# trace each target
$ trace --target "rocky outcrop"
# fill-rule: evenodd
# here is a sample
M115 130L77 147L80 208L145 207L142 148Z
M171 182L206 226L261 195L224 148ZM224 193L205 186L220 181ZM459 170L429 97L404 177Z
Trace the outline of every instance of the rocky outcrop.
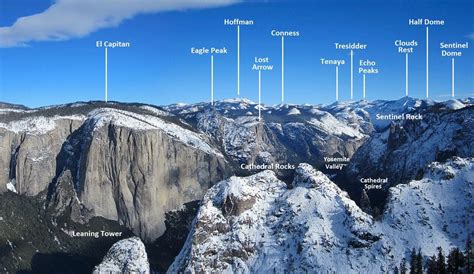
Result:
M286 162L290 157L295 158L294 154L284 146L267 124L263 122L259 122L257 118L253 117L238 117L234 119L222 116L219 112L209 110L197 115L197 128L201 131L207 134L219 143L225 152L225 155L238 165L245 164L254 164L258 165L276 163L274 162L282 163Z
M383 186L385 190L389 187L415 179L420 178L429 164L434 161L444 161L453 156L470 157L474 156L474 147L469 145L474 142L474 110L472 106L454 110L446 110L440 111L440 105L419 113L423 116L423 120L411 120L397 121L384 131L374 134L357 152L351 160L350 164L346 170L347 178L355 178L356 185L359 178L389 178L389 182Z
M320 167L324 167L324 157L345 157L350 158L374 130L369 121L369 115L363 116L352 109L344 109L339 113L330 114L329 110L319 106L280 105L271 107L262 107L262 119L258 121L257 114L258 105L243 99L220 101L211 109L202 104L179 106L171 106L167 108L177 115L182 115L188 122L196 124L196 128L208 135L219 144L227 157L234 163L239 174L247 174L240 168L242 164L266 165L275 164L283 165L288 163L295 165L304 161ZM275 168L274 171L280 176L288 175L285 170ZM250 174L258 172L255 168Z
M36 117L9 123L0 128L0 172L0 192L6 191L6 185L9 183L15 187L17 193L29 196L34 196L47 189L50 184L57 174L57 169L58 163L56 158L61 150L64 142L70 134L80 127L82 121L78 119Z
M215 149L207 137L193 131L189 127L165 112L151 107L142 108L119 105L108 107L94 107L78 104L78 107L61 107L47 109L49 116L43 116L35 112L21 113L24 117L19 120L6 121L8 116L0 116L0 169L6 171L1 173L0 181L1 191L7 191L7 186L21 195L35 196L43 191L47 206L58 214L67 213L76 221L83 222L94 216L99 216L116 221L126 226L146 241L152 241L164 233L165 227L165 213L178 208L185 203L201 199L207 189L217 182L229 176L230 170L223 155ZM53 114L65 112L64 108L69 111L68 115L60 116Z
M1 152L0 153L0 193L7 192L7 185L12 180L10 179L11 175L10 168L12 156L13 156L11 147L12 141L12 133L3 129L0 129L0 148Z
M167 273L189 273L210 272L231 273L235 272L248 273L258 273L271 271L282 272L330 271L336 269L327 265L338 260L333 257L336 252L343 252L352 243L363 244L370 247L379 239L376 232L371 229L373 222L372 218L363 212L333 183L324 175L307 164L302 164L297 168L293 188L288 189L286 184L276 178L273 172L265 171L249 177L233 177L218 184L209 190L204 199L189 238L182 251ZM240 208L239 214L228 214L228 202L230 198L233 202L234 207Z
M150 268L144 244L138 237L127 238L114 244L107 253L101 263L95 267L93 273L96 274L135 273L140 274L150 274Z
M327 177L307 164L302 164L297 168L295 179L290 190L268 170L249 177L233 177L212 187L205 196L184 248L169 269L168 273L358 273L385 273L393 270L412 248L420 249L424 257L435 255L439 246L448 251L452 247L463 247L470 229L468 218L472 219L472 197L474 160L457 158L444 163L434 163L429 167L430 171L422 180L391 188L389 201L386 211L378 221L366 213ZM227 202L230 198L234 204L253 199L251 204L245 203L239 214L227 214Z

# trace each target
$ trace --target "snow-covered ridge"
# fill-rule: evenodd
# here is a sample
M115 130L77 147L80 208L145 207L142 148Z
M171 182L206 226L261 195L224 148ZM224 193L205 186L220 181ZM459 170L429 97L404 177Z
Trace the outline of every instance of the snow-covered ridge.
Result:
M185 144L210 154L214 154L223 157L223 155L217 150L213 148L203 140L204 136L170 122L167 122L160 118L155 116L140 114L122 110L110 108L100 108L94 110L88 114L88 119L93 125L95 130L100 128L108 124L113 124L117 126L132 128L136 130L161 130L173 138Z
M449 100L445 102L443 102L443 105L445 109L449 109L454 110L461 109L465 107L471 105L467 102L461 102L463 101L452 99L454 100Z
M17 113L27 112L27 110L21 109L7 108L3 108L5 109L0 109L0 115L3 114L12 112Z
M472 228L474 202L471 197L474 187L474 159L455 158L445 163L433 163L423 179L392 188L386 211L379 222L365 213L340 189L323 174L306 164L301 164L296 171L293 188L289 189L268 170L249 177L233 177L212 187L205 196L184 248L175 260L167 273L212 273L264 273L268 272L293 273L315 272L320 273L380 273L391 272L409 252L413 248L420 249L425 257L435 254L438 245L447 250L455 246L463 247L468 233Z
M145 105L140 107L141 108L148 111L152 112L153 114L166 117L167 116L174 116L171 113L164 111L155 107L149 106L150 105Z
M18 133L26 133L34 135L41 135L51 131L56 128L56 121L61 120L74 120L81 121L85 120L85 116L81 115L72 115L68 116L57 116L51 117L37 116L25 118L17 121L12 121L8 123L0 123L0 127L13 132Z
M250 100L251 99L243 98L233 98L229 99L225 99L220 101L217 101L217 103L233 103L242 104L240 103L247 104L254 104L256 103Z
M421 107L431 106L438 104L444 109L450 109L454 110L466 107L472 105L472 98L461 100L454 99L444 102L437 102L430 100L422 100L405 97L395 101L357 101L339 102L328 105L300 105L290 104L270 106L264 106L266 115L285 115L290 118L303 114L307 114L325 117L328 112L332 114L340 122L349 124L349 122L359 120L350 126L356 129L356 133L349 129L349 135L359 134L360 130L357 127L357 123L365 123L368 118L370 118L370 122L379 127L388 125L389 121L378 121L374 118L376 113L389 113L396 114L409 112ZM0 123L0 127L8 129L17 132L26 132L38 134L43 134L53 129L55 119L84 119L82 114L66 116L57 116L50 118L40 115L40 111L52 111L67 108L78 109L96 104L100 106L102 102L79 102L77 103L50 106L33 109L13 108L6 104L4 108L0 108L0 115L7 115L10 113L22 113L31 115L38 114L21 120L7 123ZM235 98L215 102L214 108L226 114L232 114L232 112L246 111L248 112L256 109L257 104L248 99L240 98ZM196 104L177 104L162 107L166 110L184 115L189 113L193 113L206 110L210 107L210 103L200 103ZM155 115L162 116L170 116L171 114L158 108L147 105L143 105L138 107ZM108 104L115 106L120 104L112 102ZM245 115L242 112L240 116ZM318 117L312 117L318 119ZM318 121L324 123L324 121Z
M125 273L150 274L150 268L144 244L138 237L127 238L114 244L109 250L101 263L95 267L93 273L96 274Z
M97 129L107 124L112 123L118 126L127 127L139 130L162 130L172 138L190 146L210 154L214 154L223 157L221 153L212 147L204 140L205 136L192 131L181 126L164 120L159 117L170 117L172 114L150 106L141 106L139 108L150 113L150 115L146 114L141 114L130 111L107 107L95 108L86 115L79 114L67 115L56 115L51 117L40 115L32 115L28 117L6 123L0 123L0 127L15 133L25 133L33 135L43 135L57 128L57 122L60 120L74 120L93 124L93 129ZM74 107L79 107L84 106L83 104L78 104ZM48 110L54 111L53 106Z

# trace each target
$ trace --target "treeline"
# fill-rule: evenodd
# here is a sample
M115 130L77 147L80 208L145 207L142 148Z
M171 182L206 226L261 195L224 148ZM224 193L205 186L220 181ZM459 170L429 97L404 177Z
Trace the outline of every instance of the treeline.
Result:
M421 274L425 273L432 274L474 274L474 259L472 249L472 239L470 233L469 234L466 243L465 251L463 251L456 247L450 250L446 257L444 253L443 249L438 246L437 253L427 259L427 261L423 264L423 257L421 253L421 248L417 251L414 247L411 251L409 259L403 258L399 265L395 267L394 272L396 274Z

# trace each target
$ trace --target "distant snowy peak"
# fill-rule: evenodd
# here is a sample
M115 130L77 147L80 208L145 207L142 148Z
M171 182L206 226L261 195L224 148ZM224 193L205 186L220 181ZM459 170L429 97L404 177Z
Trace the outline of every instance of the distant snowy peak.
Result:
M325 124L332 121L322 121L329 114L343 124L350 127L363 134L370 134L373 129L382 130L390 125L394 119L387 119L379 117L390 115L395 116L407 113L420 112L431 107L435 107L450 110L463 108L470 105L469 100L452 100L444 102L437 102L430 99L417 99L409 97L404 97L397 100L389 101L382 100L372 101L367 100L338 102L328 105L309 105L281 104L272 106L262 105L261 109L264 121L270 121L277 120L281 123L308 121L311 120ZM212 105L208 103L187 104L185 105L179 104L163 107L167 110L177 115L182 115L189 118L196 114L211 110L218 112L227 117L234 118L241 116L256 116L258 112L258 104L246 99L232 99L217 101ZM349 129L349 135L355 136L353 131Z
M465 102L458 100L453 99L441 103L441 104L445 109L454 110L462 109L463 108L472 105L472 102L464 101Z
M287 115L300 115L301 113L299 109L297 108L291 108L291 109L288 113Z
M188 104L182 103L169 105L162 107L166 110L176 114L189 114L193 113L206 111L208 109L214 109L219 111L244 110L248 109L252 106L256 106L256 103L248 99L244 98L231 98L233 99L228 99L216 101L212 104L209 102L204 102L192 104Z
M245 98L233 98L231 99L227 99L219 101L217 101L217 104L222 103L228 103L245 104L249 105L253 104L257 104L249 99Z
M150 274L150 268L144 244L138 237L127 238L114 244L109 250L100 264L96 266L93 272L95 274L124 273Z
M382 129L388 126L393 121L377 118L381 115L398 115L415 111L416 110L425 108L429 106L433 106L435 102L431 100L422 100L409 97L404 97L398 100L390 101L379 100L373 101L368 101L364 100L360 101L337 102L327 106L323 107L323 109L338 117L352 113L352 115L362 120L367 120L377 129Z

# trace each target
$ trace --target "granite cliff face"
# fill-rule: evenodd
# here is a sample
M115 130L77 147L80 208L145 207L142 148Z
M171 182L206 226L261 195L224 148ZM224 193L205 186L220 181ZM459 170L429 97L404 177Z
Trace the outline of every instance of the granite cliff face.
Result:
M1 191L10 190L22 195L34 196L43 193L46 203L61 212L71 207L71 217L76 221L83 222L94 216L99 216L122 223L146 241L152 241L164 233L165 228L164 217L166 212L179 208L182 204L202 198L205 192L212 184L225 178L230 173L223 155L202 135L193 131L187 126L165 112L155 108L136 107L131 110L122 109L118 106L101 106L79 105L70 107L69 116L58 116L66 107L2 115L3 121L0 128L1 142L0 168L5 171L0 179ZM10 116L23 115L18 119L8 120Z
M91 211L92 215L120 221L144 239L151 241L164 233L164 216L166 212L173 210L188 202L200 199L208 188L228 174L228 170L222 154L200 139L196 139L195 147L189 145L171 135L166 130L154 129L138 129L115 124L110 121L91 120L86 122L90 126L94 126L94 130L88 130L80 157L77 187L78 196L84 206ZM192 136L197 134L190 132L176 132Z
M7 187L14 188L17 193L29 196L34 196L45 190L51 182L56 176L57 163L56 158L61 150L64 140L78 128L81 123L80 119L56 118L49 118L40 117L22 121L18 123L11 123L5 128L0 127L0 171L0 192L6 191Z
M278 253L274 264L285 271L316 268L323 270L359 270L351 266L325 265L312 260L337 245L350 253L361 248L375 261L377 270L387 270L397 262L382 262L375 258L385 248L383 231L372 228L375 219L366 213L378 212L377 216L385 216L381 210L390 197L393 185L421 178L432 161L442 162L453 156L472 157L474 152L469 144L473 142L472 119L472 99L438 103L432 101L405 98L395 101L378 101L340 102L329 105L289 105L261 106L262 119L258 120L258 105L244 99L223 100L213 105L206 103L160 107L140 104L89 102L33 109L0 103L0 195L34 200L51 217L49 231L62 231L65 221L87 228L95 220L94 230L105 220L124 227L151 247L150 262L161 271L166 270L184 242L201 199L214 202L201 205L200 211L206 219L199 216L191 234L195 242L188 242L173 269L200 269L188 261L193 256L206 263L206 269L230 270L225 260L216 268L211 264L213 253L202 244L217 239L208 230L217 231L222 244L220 256L248 269L272 270L272 264L260 267L247 259L268 260L260 256L261 244L265 245L277 241L280 246L272 246L270 251ZM393 184L386 185L382 192L375 190L365 192L357 181L361 177L388 177ZM260 240L249 234L238 248L230 244L248 225L261 233L260 228L268 229ZM309 219L343 223L335 231L331 225L325 226L324 235L319 235L315 225L308 228L299 226ZM423 113L422 121L380 120L377 115L402 115ZM306 249L298 243L302 240L321 244L317 254L312 251L294 261ZM300 213L307 204L297 204L308 199L320 201L314 209L315 215ZM281 232L288 231L303 233L306 229L320 238L293 238ZM354 230L332 212L342 212L345 220L357 217L352 223L358 226ZM266 214L266 219L240 218L253 211L258 217ZM272 164L291 165L288 169L271 168ZM251 177L234 177L218 187L214 185L235 175ZM235 180L244 188L239 190L231 187ZM19 253L9 259L12 263L23 255ZM364 197L361 207L356 206L359 196ZM245 168L244 165L259 165L264 167ZM48 252L62 246L59 241ZM60 240L71 236L63 231ZM403 250L398 250L396 256L403 257ZM335 168L327 165L336 159ZM36 249L30 249L30 258ZM360 262L354 257L354 265Z

